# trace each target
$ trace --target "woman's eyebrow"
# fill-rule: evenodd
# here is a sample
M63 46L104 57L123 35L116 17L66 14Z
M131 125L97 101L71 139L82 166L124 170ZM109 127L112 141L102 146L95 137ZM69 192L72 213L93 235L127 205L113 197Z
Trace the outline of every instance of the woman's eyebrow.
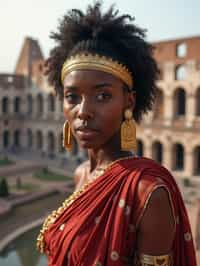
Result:
M71 85L65 85L64 88L64 90L77 90L78 88L78 87Z
M97 84L93 87L99 89L105 87L112 87L112 84L110 83L101 83Z

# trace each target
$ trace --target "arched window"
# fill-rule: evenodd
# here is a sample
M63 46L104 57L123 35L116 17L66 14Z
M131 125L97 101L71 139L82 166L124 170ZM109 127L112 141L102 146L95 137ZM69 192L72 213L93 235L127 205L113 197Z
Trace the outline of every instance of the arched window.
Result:
M187 54L187 47L186 43L179 43L176 47L176 53L177 57L182 58L186 56Z
M31 129L28 129L27 132L27 139L28 137L27 141L28 139L27 144L28 148L31 148L33 143L33 137Z
M185 115L186 107L186 99L185 90L181 88L178 88L175 92L174 102L175 116L176 117L180 116L184 116Z
M59 152L62 153L66 150L65 149L63 146L63 135L61 132L59 135L59 143L58 144L59 148Z
M8 113L9 109L9 102L8 97L3 97L2 102L2 113Z
M38 115L41 115L42 114L44 109L43 104L43 98L41 94L38 94L37 97L37 109Z
M196 95L195 99L196 97L196 115L199 116L200 116L200 86L197 91Z
M36 133L36 149L41 150L42 150L43 146L43 140L42 133L39 129Z
M28 95L27 96L27 114L32 114L33 110L33 99L31 94L30 94Z
M154 118L157 119L162 118L164 113L164 100L163 93L161 89L157 89L156 93L156 97L154 107Z
M14 133L14 146L16 147L20 147L20 131L19 130L15 130Z
M72 149L72 153L71 151L72 155L76 156L77 154L78 156L78 146L76 140L75 142L73 138L72 142L73 140Z
M197 146L194 150L194 174L196 175L200 175L200 146Z
M178 65L175 69L175 80L185 80L186 78L186 73L187 75L186 70L186 66L184 65Z
M21 105L21 99L19 97L15 97L14 102L14 112L16 113L20 113Z
M173 149L174 161L173 159L174 163L174 170L184 170L184 149L183 145L177 143L177 144L174 145Z
M141 140L137 140L137 155L141 157L144 156L144 151L143 142Z
M152 156L155 161L161 164L163 160L163 148L162 144L158 141L157 141L153 143L152 148Z
M6 148L9 146L10 140L10 134L8 130L5 130L3 133L3 147Z
M49 93L48 100L48 109L50 112L54 112L55 108L55 99L52 93L50 95Z
M48 151L51 155L52 154L54 153L55 145L55 140L53 132L49 132L48 135Z

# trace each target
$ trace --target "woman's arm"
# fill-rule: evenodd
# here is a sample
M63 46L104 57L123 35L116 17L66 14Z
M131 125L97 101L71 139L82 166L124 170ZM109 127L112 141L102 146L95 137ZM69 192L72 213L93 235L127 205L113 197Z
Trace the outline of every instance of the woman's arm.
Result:
M150 198L147 206L143 216L139 225L137 237L137 252L135 265L142 266L156 265L163 266L172 266L172 249L175 232L175 221L173 216L172 205L170 201L169 193L164 187L160 187L155 190L152 194Z

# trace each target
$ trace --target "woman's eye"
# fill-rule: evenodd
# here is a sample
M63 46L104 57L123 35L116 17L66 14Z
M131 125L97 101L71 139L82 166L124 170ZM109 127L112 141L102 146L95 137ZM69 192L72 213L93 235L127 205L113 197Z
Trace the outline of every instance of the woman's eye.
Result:
M78 98L78 95L70 93L69 93L65 95L65 99L70 103L72 103L77 102Z
M109 99L113 96L109 93L101 93L96 96L96 97L98 101L110 100Z

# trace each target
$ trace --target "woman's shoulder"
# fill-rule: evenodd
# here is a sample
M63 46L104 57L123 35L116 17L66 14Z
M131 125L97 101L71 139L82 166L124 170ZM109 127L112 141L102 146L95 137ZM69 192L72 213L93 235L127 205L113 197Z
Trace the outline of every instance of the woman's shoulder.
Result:
M162 181L164 182L169 179L175 180L173 176L167 168L154 160L150 158L144 157L134 157L129 160L128 160L126 164L126 168L130 170L131 173L135 173L140 174L140 179L146 181L147 183L147 179L151 181L156 181L160 182Z

